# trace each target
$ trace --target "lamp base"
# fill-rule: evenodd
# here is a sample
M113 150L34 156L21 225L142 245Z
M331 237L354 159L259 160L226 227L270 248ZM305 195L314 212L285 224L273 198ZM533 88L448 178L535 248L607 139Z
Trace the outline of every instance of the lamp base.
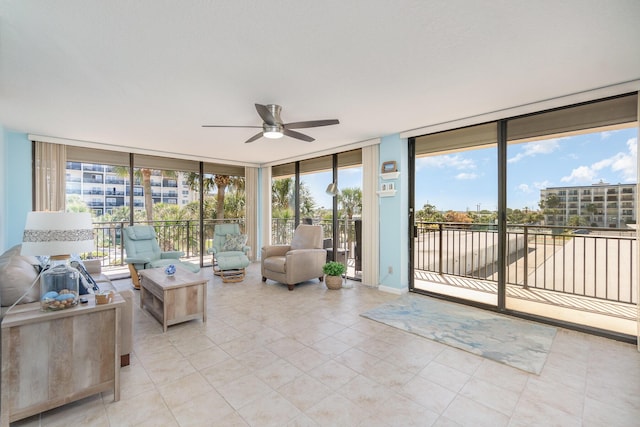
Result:
M69 256L57 256L51 258L51 267L43 272L40 279L41 292L40 302L42 311L55 311L73 307L77 305L79 300L79 272L69 264L70 259Z

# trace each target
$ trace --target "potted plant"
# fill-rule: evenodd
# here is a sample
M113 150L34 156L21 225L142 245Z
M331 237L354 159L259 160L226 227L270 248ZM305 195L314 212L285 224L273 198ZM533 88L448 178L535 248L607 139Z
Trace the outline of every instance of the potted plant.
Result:
M342 288L342 276L346 271L346 266L339 262L331 261L326 263L323 267L323 271L325 275L325 282L328 289L335 290Z

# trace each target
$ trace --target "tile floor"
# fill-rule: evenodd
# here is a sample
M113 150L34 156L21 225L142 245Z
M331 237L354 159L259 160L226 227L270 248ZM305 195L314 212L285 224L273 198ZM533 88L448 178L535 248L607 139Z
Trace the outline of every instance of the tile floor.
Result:
M244 283L224 284L216 276L208 284L208 322L194 321L170 327L163 335L160 323L135 305L135 342L131 365L121 370L121 401L112 402L112 393L103 393L12 424L18 426L438 426L637 426L640 422L640 355L632 345L560 329L542 373L539 377L360 317L359 313L397 297L356 283L353 288L330 292L321 284L309 282L289 292L284 285L260 282L259 265L253 264ZM118 281L116 286L131 286L129 281ZM212 275L210 267L202 273Z

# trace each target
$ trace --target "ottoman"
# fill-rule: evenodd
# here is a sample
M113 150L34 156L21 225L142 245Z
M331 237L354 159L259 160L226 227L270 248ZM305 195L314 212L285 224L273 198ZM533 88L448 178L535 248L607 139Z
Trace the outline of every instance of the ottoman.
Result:
M243 280L246 274L245 268L249 265L250 262L247 256L243 253L237 254L239 253L225 255L224 252L216 256L220 276L225 283L232 282L239 282Z

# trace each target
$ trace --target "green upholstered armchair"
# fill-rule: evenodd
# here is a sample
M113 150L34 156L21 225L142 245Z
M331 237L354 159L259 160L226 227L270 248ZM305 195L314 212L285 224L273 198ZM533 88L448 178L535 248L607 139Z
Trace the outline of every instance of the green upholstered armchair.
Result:
M215 273L216 269L218 257L243 255L247 257L251 248L244 243L237 245L235 245L228 243L228 236L241 238L243 236L240 231L240 226L236 223L215 224L212 246L207 250L212 256L212 261Z
M180 251L161 251L157 240L155 231L152 226L142 225L127 226L123 230L126 255L125 261L129 266L133 283L136 289L140 288L138 270L150 268L164 267L170 264L179 265L195 273L200 270L199 266L187 262L183 262L178 259L185 254Z

